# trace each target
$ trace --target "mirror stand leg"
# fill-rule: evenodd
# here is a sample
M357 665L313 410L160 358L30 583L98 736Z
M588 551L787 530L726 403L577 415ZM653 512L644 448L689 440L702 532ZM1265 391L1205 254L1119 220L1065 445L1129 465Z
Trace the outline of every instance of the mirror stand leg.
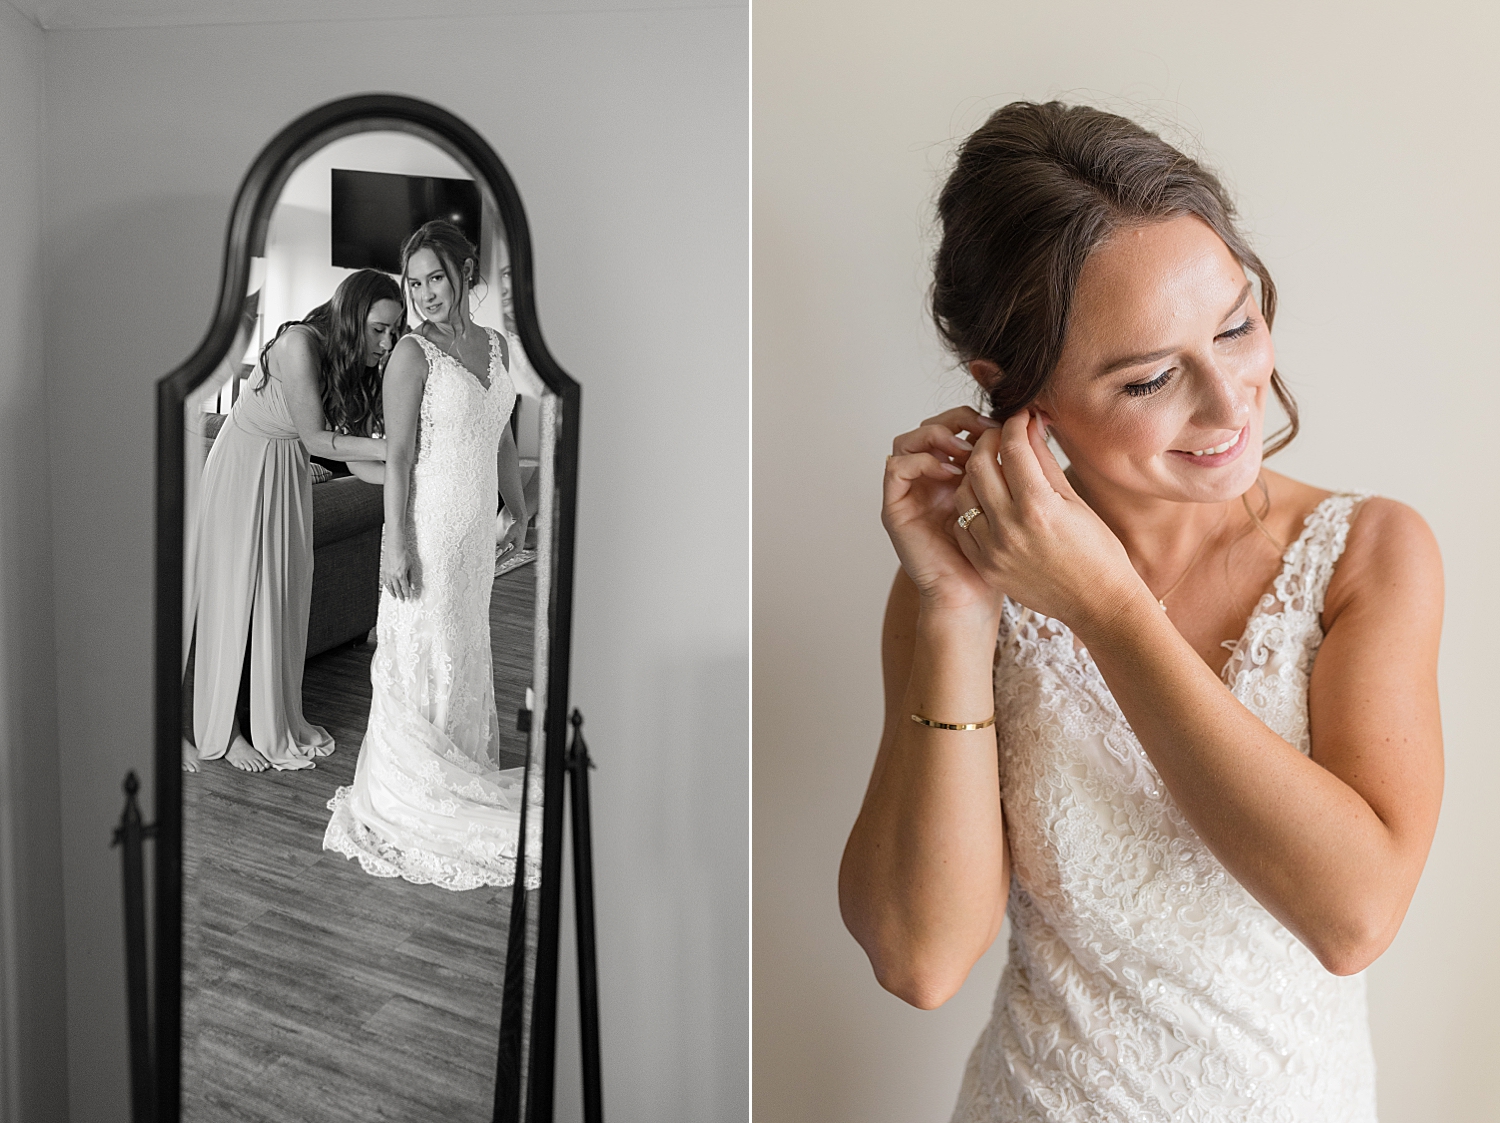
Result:
M588 771L594 767L581 734L582 715L575 707L570 719L574 736L566 759L571 792L572 847L574 868L575 907L584 1119L585 1123L602 1123L602 1086L601 1082L591 838Z
M155 824L143 824L136 798L140 782L132 769L124 781L126 802L111 844L122 846L124 924L125 928L132 1116L133 1123L145 1123L154 1118L154 1083L151 1058L147 964L143 841L155 835Z

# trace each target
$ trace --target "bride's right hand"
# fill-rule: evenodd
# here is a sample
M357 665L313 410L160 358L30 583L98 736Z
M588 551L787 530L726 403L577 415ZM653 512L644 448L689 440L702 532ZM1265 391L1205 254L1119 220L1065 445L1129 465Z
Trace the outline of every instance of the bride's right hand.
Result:
M386 547L382 552L381 571L381 583L383 588L396 599L403 600L415 595L416 590L413 575L412 561L408 547L403 543L393 543L387 540Z
M984 430L1001 424L968 407L957 407L924 421L921 426L894 439L892 455L887 458L883 489L882 522L893 543L902 566L921 594L923 606L946 610L981 609L990 614L998 609L1000 595L985 582L957 545L955 497L973 444L959 435L965 433L975 440Z

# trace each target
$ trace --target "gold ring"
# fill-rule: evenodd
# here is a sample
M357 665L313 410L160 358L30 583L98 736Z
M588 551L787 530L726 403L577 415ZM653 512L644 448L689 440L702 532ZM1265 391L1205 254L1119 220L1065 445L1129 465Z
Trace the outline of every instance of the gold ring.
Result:
M973 520L976 517L983 513L981 508L975 507L968 510L958 517L957 524L960 529L966 529Z

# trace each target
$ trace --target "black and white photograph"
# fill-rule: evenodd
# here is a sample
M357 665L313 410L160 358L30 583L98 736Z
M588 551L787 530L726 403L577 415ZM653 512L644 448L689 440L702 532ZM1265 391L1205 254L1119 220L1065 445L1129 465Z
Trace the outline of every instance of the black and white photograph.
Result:
M496 197L437 143L415 133L372 128L333 140L295 165L272 204L263 246L249 246L251 278L228 359L186 391L184 497L182 770L183 950L181 1009L183 1119L318 1118L331 1098L350 1119L390 1110L410 1119L486 1118L507 1096L518 1111L524 1079L502 1088L497 1073L520 1074L525 1035L500 1033L508 977L513 1005L525 1006L537 957L546 745L535 699L547 697L555 585L568 583L557 533L574 497L557 484L563 397L530 364L517 333L510 259Z

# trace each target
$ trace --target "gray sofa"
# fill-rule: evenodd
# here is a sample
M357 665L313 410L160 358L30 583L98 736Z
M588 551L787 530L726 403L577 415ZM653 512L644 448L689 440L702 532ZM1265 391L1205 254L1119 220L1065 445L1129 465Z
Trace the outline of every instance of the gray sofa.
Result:
M383 514L383 489L347 475L326 479L315 470L312 490L314 555L313 583L306 656L311 657L353 640L363 640L375 623L379 597L379 563ZM210 414L205 416L204 437L210 447L224 421L224 414Z

